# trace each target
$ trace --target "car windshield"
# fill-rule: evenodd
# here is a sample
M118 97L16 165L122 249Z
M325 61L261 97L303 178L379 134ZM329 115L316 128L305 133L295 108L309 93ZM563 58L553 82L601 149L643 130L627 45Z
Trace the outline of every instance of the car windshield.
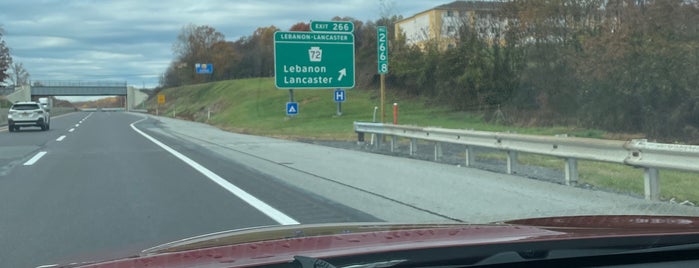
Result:
M620 215L699 217L699 0L351 0L170 1L2 0L0 4L0 267L22 267L108 260L139 255L141 250L195 236L238 229L316 224L383 223L488 224L535 218L591 215L599 218Z

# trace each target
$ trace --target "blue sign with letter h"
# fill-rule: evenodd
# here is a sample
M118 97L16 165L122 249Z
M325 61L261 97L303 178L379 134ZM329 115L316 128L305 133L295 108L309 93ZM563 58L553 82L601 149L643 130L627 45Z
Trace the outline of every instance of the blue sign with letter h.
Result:
M340 89L336 89L334 92L334 98L335 102L344 102L346 98L345 91L346 90Z

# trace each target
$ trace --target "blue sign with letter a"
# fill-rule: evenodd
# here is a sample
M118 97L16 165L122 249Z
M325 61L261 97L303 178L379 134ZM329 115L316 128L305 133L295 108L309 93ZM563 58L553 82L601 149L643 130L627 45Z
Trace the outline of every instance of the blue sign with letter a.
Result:
M297 115L299 110L298 109L298 103L296 102L287 102L286 105L286 114L289 115Z

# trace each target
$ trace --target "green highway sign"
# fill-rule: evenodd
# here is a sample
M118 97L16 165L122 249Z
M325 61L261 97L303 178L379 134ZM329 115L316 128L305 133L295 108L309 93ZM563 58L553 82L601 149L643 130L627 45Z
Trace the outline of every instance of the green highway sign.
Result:
M284 32L275 32L274 40L275 84L278 89L309 89L332 88L353 88L355 84L355 68L354 37L352 33Z
M388 43L387 30L385 26L377 26L377 50L378 74L388 74Z
M354 31L354 26L352 22L342 21L311 21L310 26L311 31L316 32L345 32L350 33Z

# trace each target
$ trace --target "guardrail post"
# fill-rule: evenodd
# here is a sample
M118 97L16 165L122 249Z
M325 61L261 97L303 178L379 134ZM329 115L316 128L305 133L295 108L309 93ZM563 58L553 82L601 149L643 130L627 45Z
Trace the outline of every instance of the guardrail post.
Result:
M365 133L363 132L357 132L357 140L358 142L362 142L362 144L365 140Z
M473 151L472 146L466 146L465 155L465 166L467 167L473 165L475 162L475 155Z
M650 168L646 167L644 174L644 184L645 198L648 200L654 200L656 201L660 199L659 172L657 168Z
M566 185L573 185L577 184L578 179L579 175L577 165L577 159L573 158L566 158L565 161L565 181Z
M414 138L413 137L410 141L410 146L409 151L410 149L409 155L413 156L414 155L417 153L417 140Z
M377 137L375 145L376 145L376 148L380 148L381 146L381 145L383 138L383 134L377 134Z
M391 152L394 152L397 146L397 138L394 134L392 137L391 135L391 143L390 148Z
M507 154L507 174L512 174L516 173L515 171L517 168L517 160L518 152L514 151L508 151Z
M434 161L438 161L442 156L442 144L440 142L436 142L435 144L434 153Z

